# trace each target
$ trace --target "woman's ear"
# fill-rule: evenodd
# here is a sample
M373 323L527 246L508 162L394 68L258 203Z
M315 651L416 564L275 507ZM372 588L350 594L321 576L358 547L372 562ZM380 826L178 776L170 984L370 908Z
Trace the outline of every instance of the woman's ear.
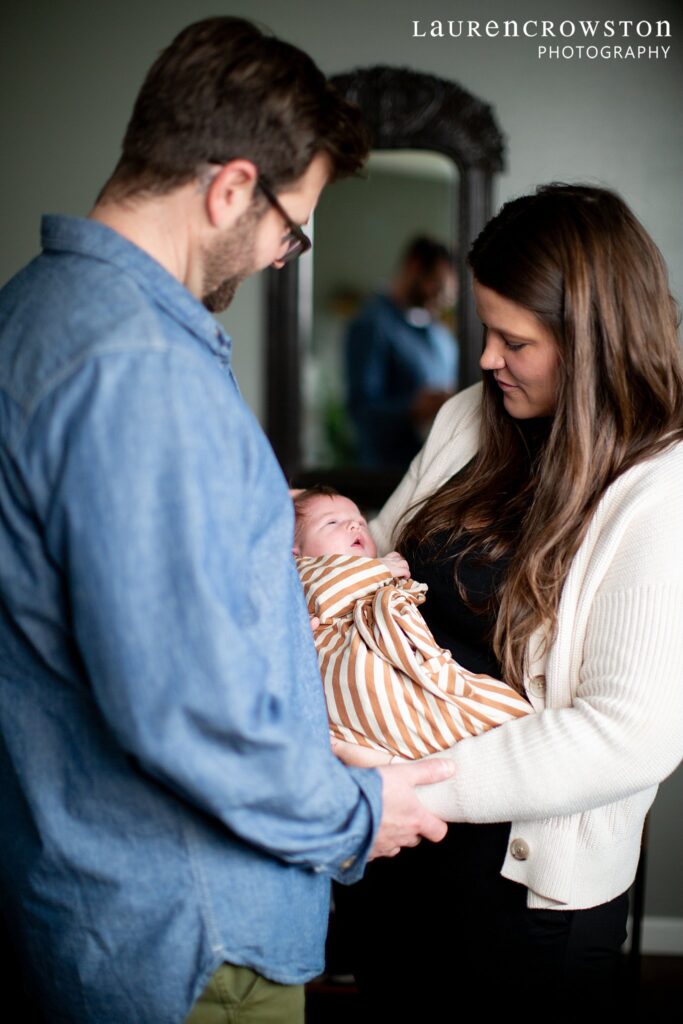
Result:
M299 547L296 543L292 548L292 554L296 556L300 556L300 549Z

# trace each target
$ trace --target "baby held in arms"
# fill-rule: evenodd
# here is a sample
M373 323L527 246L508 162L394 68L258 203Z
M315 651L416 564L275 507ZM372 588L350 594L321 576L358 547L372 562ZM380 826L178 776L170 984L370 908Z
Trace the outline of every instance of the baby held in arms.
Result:
M418 607L425 599L426 585L412 581L408 564L397 551L380 559L366 522L354 503L330 488L316 487L299 492L294 499L296 519L294 552L309 611L312 618L334 749L348 763L365 766L383 765L394 759L415 759L447 748L460 740L530 713L533 709L523 697L508 685L489 676L470 673L453 660L449 651L439 648Z

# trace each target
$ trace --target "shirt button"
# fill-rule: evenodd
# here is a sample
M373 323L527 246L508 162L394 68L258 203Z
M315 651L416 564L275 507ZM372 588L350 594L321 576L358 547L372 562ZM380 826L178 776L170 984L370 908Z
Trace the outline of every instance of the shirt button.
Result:
M529 689L532 694L539 697L543 697L545 695L546 687L546 679L544 675L538 675L531 678L529 685Z
M529 847L526 841L520 838L515 838L510 845L510 850L511 854L516 860L523 861L529 858Z
M356 860L356 856L350 856L341 863L340 867L342 871L347 871L355 864Z

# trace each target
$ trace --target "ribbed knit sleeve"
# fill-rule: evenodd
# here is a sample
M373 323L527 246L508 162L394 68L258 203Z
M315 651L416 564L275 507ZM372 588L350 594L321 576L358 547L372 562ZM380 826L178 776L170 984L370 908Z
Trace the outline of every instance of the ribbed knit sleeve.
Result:
M556 632L544 666L546 710L461 744L447 753L458 765L453 780L420 791L421 799L433 810L452 820L483 822L556 818L615 803L655 785L673 771L683 756L683 530L683 446L679 446L625 473L606 493L572 566L563 590Z

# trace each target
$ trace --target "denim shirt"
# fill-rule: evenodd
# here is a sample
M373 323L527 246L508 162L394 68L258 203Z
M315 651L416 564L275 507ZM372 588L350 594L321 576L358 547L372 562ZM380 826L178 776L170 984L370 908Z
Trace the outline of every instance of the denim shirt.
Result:
M52 1021L179 1024L215 969L224 960L251 967L277 982L299 983L321 971L331 877L350 883L361 875L380 814L380 779L376 772L345 769L331 754L317 659L292 552L293 513L284 478L255 418L241 398L230 369L230 340L200 303L150 256L107 227L89 220L49 217L43 223L43 253L0 291L0 782L2 786L2 909Z

